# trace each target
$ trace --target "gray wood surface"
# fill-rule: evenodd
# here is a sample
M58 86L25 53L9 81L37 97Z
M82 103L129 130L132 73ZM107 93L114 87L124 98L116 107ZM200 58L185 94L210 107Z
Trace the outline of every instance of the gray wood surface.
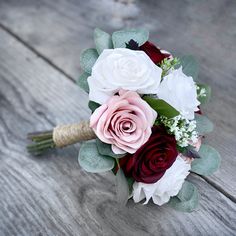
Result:
M26 0L0 0L0 23L35 50L58 69L76 81L80 70L79 65L79 57L81 50L93 46L93 28L99 27L110 32L123 27L147 27L150 31L150 38L164 48L178 55L183 54L193 54L200 60L200 81L209 83L213 90L213 97L211 103L203 110L215 124L215 131L207 137L207 142L218 149L223 158L221 169L212 176L206 178L209 182L222 191L234 201L236 201L236 177L235 173L236 159L236 147L235 143L236 137L236 124L235 120L236 114L236 71L235 67L236 55L236 1L219 0L197 1L177 1L171 0L155 1L147 0L143 1L107 0L98 1L94 0L85 1L79 0L57 0L53 1L43 0L34 1Z
M200 208L191 214L180 213L165 206L159 207L152 204L145 206L130 201L127 208L122 209L116 204L114 178L111 173L103 174L92 174L84 172L77 163L78 146L66 148L39 158L28 155L25 149L25 135L29 130L40 129L46 129L57 123L73 122L88 118L89 113L86 106L87 96L76 86L5 32L0 29L0 82L1 111L0 130L1 134L0 145L0 155L1 161L0 170L0 235L149 235L233 235L236 231L236 205L229 199L199 177L192 177L191 181L198 186L201 196Z
M137 235L236 235L236 177L235 173L236 163L235 155L236 151L236 95L235 90L236 30L236 1L206 1L149 1L77 0L34 1L26 0L0 0L0 53L0 161L0 235ZM79 55L82 49L93 45L92 36L94 27L100 27L110 32L121 27L141 26L149 28L153 41L177 54L194 53L201 63L200 80L209 83L213 88L213 100L204 110L216 125L215 133L208 135L207 142L221 151L222 159L221 169L215 174L205 180L195 175L189 179L198 186L201 196L200 208L191 214L177 212L165 206L159 208L152 204L145 206L129 202L127 208L120 209L115 200L115 188L112 174L95 175L83 172L76 161L80 144L56 152L52 152L44 157L36 158L28 155L25 149L26 142L25 137L27 132L36 130L49 129L57 124L76 122L88 118L87 97L71 80L77 79L79 72Z

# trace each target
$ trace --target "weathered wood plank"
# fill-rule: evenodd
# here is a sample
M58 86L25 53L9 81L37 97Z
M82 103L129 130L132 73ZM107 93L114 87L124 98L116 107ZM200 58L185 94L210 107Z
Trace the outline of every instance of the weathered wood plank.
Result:
M58 151L39 158L29 156L25 149L25 136L28 131L46 129L58 123L75 122L90 117L86 106L87 96L74 84L14 39L5 32L0 29L0 148L0 158L1 162L0 169L0 235L18 235L22 236L35 235L180 235L234 235L236 231L236 204L223 195L199 177L192 177L191 181L197 185L202 196L199 209L191 214L177 212L165 206L157 207L152 204L145 206L129 202L127 208L120 209L115 200L114 176L110 173L104 174L89 174L80 169L77 162L78 145Z
M223 158L221 169L208 179L236 200L236 177L235 173L236 161L235 157L236 151L236 124L235 120L236 114L236 75L235 63L236 59L236 41L235 26L236 18L235 14L236 6L236 1L217 1L211 0L207 1L175 1L171 0L159 1L119 1L109 0L97 1L57 0L52 2L45 0L34 1L24 0L1 0L0 5L0 22L9 28L51 61L75 79L79 73L79 55L82 49L93 45L92 36L94 27L100 27L111 32L118 28L135 26L146 27L150 30L152 39L164 48L178 54L194 53L201 63L200 74L200 79L210 84L213 89L213 98L211 102L204 110L215 124L216 129L206 140L219 150ZM121 2L131 2L129 5Z

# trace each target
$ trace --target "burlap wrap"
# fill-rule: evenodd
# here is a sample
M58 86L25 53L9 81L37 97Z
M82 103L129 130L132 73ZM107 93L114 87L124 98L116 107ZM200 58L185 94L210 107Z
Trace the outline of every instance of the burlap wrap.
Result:
M53 140L56 146L61 148L67 146L81 141L94 139L97 137L96 136L93 130L89 126L89 121L83 121L77 124L65 125L60 125L54 128L53 133Z

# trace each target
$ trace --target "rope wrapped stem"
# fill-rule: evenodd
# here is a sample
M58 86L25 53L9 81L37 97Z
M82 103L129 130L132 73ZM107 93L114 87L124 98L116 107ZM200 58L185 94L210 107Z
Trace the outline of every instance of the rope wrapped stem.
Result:
M53 140L55 144L55 146L60 148L79 142L87 140L95 139L97 137L96 136L92 128L90 128L89 123L89 121L83 121L77 124L64 125L60 125L54 128L53 131Z

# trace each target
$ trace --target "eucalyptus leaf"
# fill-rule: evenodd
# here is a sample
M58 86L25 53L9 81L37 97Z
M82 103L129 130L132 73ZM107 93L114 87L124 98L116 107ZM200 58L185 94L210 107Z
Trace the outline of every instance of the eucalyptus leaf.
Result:
M180 65L177 65L178 69L181 65L184 73L185 74L192 77L194 81L197 81L198 77L199 65L197 60L191 55L186 55L179 58L180 60Z
M98 55L97 50L93 48L89 48L82 52L82 53L80 57L80 64L82 69L86 72L90 74L91 74L93 65L94 65L98 57Z
M94 40L95 44L98 54L101 54L104 49L112 49L113 47L111 36L107 33L97 28L94 31Z
M84 143L81 146L79 153L79 158L78 158L80 166L86 171L88 172L97 173L108 171L112 169L113 169L115 163L113 158L112 158L99 154L96 143L96 141L88 141Z
M199 135L204 135L213 131L214 127L213 123L209 120L206 116L197 114L195 112L196 127L196 131L197 131Z
M171 198L169 202L168 201L168 205L175 209L179 211L186 212L191 212L197 208L199 200L198 191L196 187L191 183L187 181L185 181L180 191L177 196Z
M114 47L115 48L125 48L127 43L132 39L137 42L139 46L143 45L146 41L148 41L149 36L149 32L147 30L143 29L129 29L131 30L127 30L117 31L112 34L112 39Z
M97 139L96 138L97 149L98 147L98 152L102 155L109 156L115 158L121 158L125 156L125 154L116 154L112 151L111 146L110 144L103 143L101 140Z
M177 110L166 102L164 100L160 99L153 98L149 96L144 96L143 98L158 114L164 116L168 118L172 118L180 114Z
M205 103L209 102L209 101L211 97L211 87L209 85L197 83L197 86L200 88L196 91L201 91L203 88L205 91L205 96L199 96L199 93L198 95L198 99L201 104L205 104Z
M87 78L91 75L85 72L81 75L80 76L77 82L77 83L81 89L82 88L86 93L89 93L89 87L87 79Z
M92 112L93 113L97 108L101 106L101 105L93 101L89 101L88 106Z
M200 175L205 175L205 176L213 174L219 167L221 158L220 159L220 154L212 147L211 146L202 144L199 151L199 155L202 157L199 159L194 159L194 160L191 165L191 171L196 173Z
M123 206L125 206L129 198L129 186L126 178L124 174L122 169L120 169L117 171L116 178L116 183L117 197L117 201Z
M179 200L183 201L187 201L192 198L193 195L196 188L193 184L188 181L184 181L184 182L182 186L182 187L177 195L177 196L179 199Z

